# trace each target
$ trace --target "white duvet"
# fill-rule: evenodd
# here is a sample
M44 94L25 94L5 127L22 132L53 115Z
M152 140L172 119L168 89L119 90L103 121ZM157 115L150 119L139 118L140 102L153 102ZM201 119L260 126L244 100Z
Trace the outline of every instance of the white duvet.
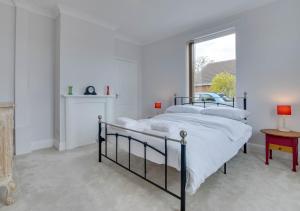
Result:
M179 131L183 130L187 131L187 150L186 154L187 162L187 182L186 191L191 194L195 193L200 186L205 180L208 177L218 170L222 165L236 155L241 147L248 141L252 133L251 127L242 122L226 118L208 115L183 113L165 113L150 119L144 119L137 121L137 125L131 125L129 129L133 129L169 137L180 140ZM180 144L174 142L168 141L168 165L180 171ZM147 143L159 149L163 152L165 149L163 140L131 132L126 132L122 131L122 134L129 135ZM147 159L158 164L164 164L164 157L149 148L147 150ZM160 132L155 130L151 130L151 124L154 124L158 122L171 126L172 130L168 133ZM138 143L132 142L132 147L131 152L137 156L144 157L144 149L142 145ZM120 138L119 145L121 149L128 151L128 140L124 138ZM115 139L110 136L111 141Z

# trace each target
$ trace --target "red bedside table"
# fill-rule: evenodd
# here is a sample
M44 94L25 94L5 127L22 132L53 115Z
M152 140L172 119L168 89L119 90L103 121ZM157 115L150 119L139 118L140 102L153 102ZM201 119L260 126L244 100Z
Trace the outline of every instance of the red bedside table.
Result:
M296 132L292 131L288 132L284 132L274 129L264 129L260 131L266 135L266 165L270 164L269 163L269 156L271 160L272 158L272 150L277 150L286 152L294 154L293 155L293 166L292 170L296 173L296 167L298 164L298 139L300 136L300 132Z

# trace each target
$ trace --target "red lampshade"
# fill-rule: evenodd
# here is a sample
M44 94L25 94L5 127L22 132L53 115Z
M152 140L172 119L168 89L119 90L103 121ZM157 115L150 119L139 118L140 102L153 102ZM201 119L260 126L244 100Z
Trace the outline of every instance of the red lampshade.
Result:
M154 104L154 108L157 109L161 109L162 107L162 103L158 101L159 102L155 102Z
M291 115L292 112L291 105L277 105L277 114L280 115Z

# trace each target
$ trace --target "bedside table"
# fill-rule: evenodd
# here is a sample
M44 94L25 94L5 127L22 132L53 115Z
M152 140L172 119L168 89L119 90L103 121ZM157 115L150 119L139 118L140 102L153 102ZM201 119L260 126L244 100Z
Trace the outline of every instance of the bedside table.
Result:
M300 132L291 131L289 132L283 132L276 129L264 129L260 131L266 135L266 160L265 164L268 165L269 163L269 158L272 159L272 150L277 150L285 152L292 153L293 161L292 169L295 173L296 171L296 167L298 164L298 139L300 136Z

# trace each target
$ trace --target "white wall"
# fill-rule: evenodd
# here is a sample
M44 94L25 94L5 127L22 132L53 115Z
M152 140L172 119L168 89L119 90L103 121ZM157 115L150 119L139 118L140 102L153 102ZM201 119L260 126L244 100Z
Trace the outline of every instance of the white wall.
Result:
M68 85L73 85L74 94L83 94L85 86L94 85L99 94L104 94L104 88L112 79L113 58L114 48L113 40L114 36L113 31L99 26L93 23L66 15L62 14L61 16L60 47L60 76L61 94L66 94Z
M98 94L105 94L105 89L106 85L111 85L111 92L114 93L114 88L118 82L115 75L114 67L114 58L120 58L129 60L140 64L140 47L134 44L124 41L115 38L115 32L111 29L99 25L95 23L84 20L79 17L67 15L68 14L61 13L59 19L57 22L57 30L59 38L56 42L59 47L58 56L59 63L56 69L55 78L60 81L55 83L59 85L60 95L60 103L59 112L55 111L55 113L60 115L55 117L55 136L59 143L55 143L55 146L60 149L64 149L65 137L65 124L64 120L65 112L65 105L64 98L61 96L67 94L67 88L69 85L73 86L73 94L83 94L87 85L94 85ZM58 108L56 104L56 110Z
M13 72L14 68L14 10L11 6L4 4L0 3L0 29L1 27L0 34L0 65L1 63L0 72L0 102L12 102L14 97L14 93L13 86L14 76Z
M12 5L9 5L0 3L0 47L0 60L1 64L0 73L0 101L15 101L16 149L16 153L21 154L30 152L36 149L53 146L53 86L54 52L54 20L50 18L30 12L20 8L15 9ZM14 48L16 48L16 59L14 62Z
M299 69L300 63L299 57L300 53L300 27L298 27L300 18L300 1L296 0L288 0L286 1L277 1L269 5L223 20L213 22L176 36L148 45L143 48L142 68L142 88L143 104L142 109L145 116L152 114L152 105L155 100L161 100L168 99L163 104L168 105L172 103L172 97L174 93L181 95L187 95L188 91L188 80L186 68L186 45L187 41L204 35L231 27L235 27L237 36L237 85L238 95L241 96L244 91L248 92L248 102L249 110L252 114L249 120L254 129L254 133L253 140L262 144L263 137L258 131L262 128L272 128L276 127L275 105L279 103L288 103L292 104L294 109L293 115L288 121L288 125L291 129L300 130L300 111L299 107L300 101L300 82L299 84L300 73Z
M53 116L54 109L53 100L53 91L54 57L54 41L55 35L54 20L50 18L32 13L17 7L17 12L16 21L17 25L16 29L16 73L15 77L16 109L16 153L21 154L30 152L33 150L53 146L53 125L54 127Z
M139 62L141 58L141 46L135 44L121 39L119 38L115 38L114 41L114 56L118 58L127 59L127 60Z
M188 77L186 69L186 41L189 39L185 36L180 36L176 37L172 37L143 47L142 52L142 112L144 117L151 116L155 114L153 110L153 103L156 101L161 101L164 109L173 103L173 97L175 93L179 96L187 96L188 91L187 88L187 83Z
M272 128L276 127L277 117L275 111L276 104L291 104L293 107L293 115L288 121L288 126L292 129L300 131L300 97L299 93L300 89L300 70L299 72L300 62L299 58L300 52L300 27L298 27L300 18L300 1L296 0L288 0L286 1L279 1L267 7L254 11L240 21L237 33L238 40L237 73L238 82L237 87L238 91L247 90L249 93L249 109L252 113L250 123L254 126L255 130L254 140L262 140L263 136L257 131L262 128Z

